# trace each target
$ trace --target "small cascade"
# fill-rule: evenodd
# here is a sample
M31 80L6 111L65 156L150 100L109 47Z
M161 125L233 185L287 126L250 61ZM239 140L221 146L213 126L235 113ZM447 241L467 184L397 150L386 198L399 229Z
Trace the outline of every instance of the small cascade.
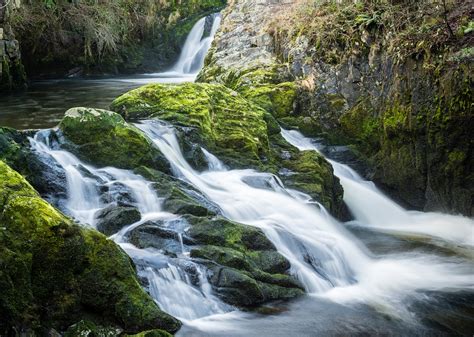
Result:
M38 153L39 158L53 158L65 172L67 188L67 199L60 203L59 207L82 224L95 227L97 222L96 215L99 211L109 206L125 202L129 205L137 208L141 214L141 218L138 222L129 224L110 237L118 244L134 259L140 275L146 279L149 286L149 292L163 310L183 320L188 320L232 310L232 307L225 304L212 295L211 289L202 267L192 262L189 258L189 251L183 241L182 237L186 224L177 216L171 213L163 212L161 200L154 190L151 183L131 171L109 167L99 169L85 164L72 154L60 148L59 144L51 144L50 138L54 130L41 130L30 140L31 148ZM178 257L170 257L163 252L152 248L140 249L128 242L129 233L144 224L162 222L164 227L168 230L174 231L179 239L177 243L178 251Z
M207 17L201 19L196 23L187 37L182 49L179 59L169 72L184 75L196 75L203 66L205 57L212 43L214 37L219 27L221 21L221 17L219 13L210 15L212 22L210 34L206 37L204 36Z
M456 245L474 246L474 221L466 217L435 213L408 211L404 209L382 193L372 182L365 180L357 173L348 166L328 159L333 167L335 175L339 178L344 190L344 200L357 221L361 225L401 234L426 236L435 240L447 240ZM282 130L283 137L290 143L301 150L314 150L319 152L318 145L313 143L310 139L303 136L300 132L293 130Z

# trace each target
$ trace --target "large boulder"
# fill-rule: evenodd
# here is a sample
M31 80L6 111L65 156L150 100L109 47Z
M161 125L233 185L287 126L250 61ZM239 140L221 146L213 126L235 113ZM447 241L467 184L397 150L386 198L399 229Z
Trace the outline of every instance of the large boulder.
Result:
M180 325L179 321L161 311L154 302L139 285L130 259L115 243L96 231L78 226L42 199L24 178L4 163L0 161L0 277L0 334L29 329L55 329L62 332L72 324L84 318L110 326L117 327L133 333L149 329L160 328L173 332L179 329Z
M199 217L188 215L183 217L187 224L188 228L183 236L184 242L191 250L190 255L198 262L205 265L208 269L208 279L219 297L228 303L242 307L255 306L272 300L292 298L303 294L303 288L299 282L288 275L290 264L286 258L279 254L273 244L260 229L230 221L221 217ZM155 234L160 233L155 230Z
M114 205L113 204L97 212L96 216L97 220L96 226L99 231L108 236L116 233L120 230L127 225L130 225L140 220L141 219L141 215L138 209L134 207L126 207Z
M118 168L131 169L141 165L144 165L157 168L164 171L169 171L169 167L167 162L157 148L153 146L151 141L137 128L131 124L127 123L119 114L105 110L80 107L69 109L60 123L59 128L68 142L67 149L78 155L82 159L99 166L113 166Z
M206 147L215 152L224 154L229 157L249 157L253 159L259 159L268 155L268 146L267 125L264 120L265 110L246 100L236 92L222 85L195 83L186 83L178 85L150 84L131 91L117 98L112 104L111 109L118 112L128 119L143 118L155 118L198 129L197 137Z

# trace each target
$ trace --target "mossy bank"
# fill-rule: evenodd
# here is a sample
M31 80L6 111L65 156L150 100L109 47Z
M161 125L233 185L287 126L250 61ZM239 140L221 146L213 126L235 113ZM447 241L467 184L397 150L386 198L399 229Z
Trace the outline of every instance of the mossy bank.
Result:
M24 178L0 160L0 194L1 198L0 261L0 313L2 317L0 324L0 334L5 335L16 334L44 335L48 330L65 331L73 324L85 318L95 323L121 331L138 332L155 328L161 328L174 333L180 326L180 322L161 311L153 301L138 284L133 265L127 255L114 243L96 231L78 226L42 199Z

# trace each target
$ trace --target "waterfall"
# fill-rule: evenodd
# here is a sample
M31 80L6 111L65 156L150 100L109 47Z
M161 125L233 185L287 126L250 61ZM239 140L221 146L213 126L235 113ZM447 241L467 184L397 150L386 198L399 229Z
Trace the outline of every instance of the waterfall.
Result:
M183 156L174 129L170 126L158 121L146 121L136 125L154 142L170 163L175 176L191 184L209 201L221 209L223 215L232 220L262 229L280 253L290 261L292 274L298 278L311 295L344 304L358 302L370 305L393 316L409 320L412 316L408 308L413 300L427 300L424 291L461 291L474 289L474 266L471 260L454 256L445 256L419 251L373 256L365 246L319 204L304 193L286 188L277 176L249 169L229 170L217 157L204 150L209 165L208 170L201 172L194 170ZM51 130L43 130L30 139L31 146L39 155L53 157L66 172L68 195L62 206L64 211L83 223L96 224L96 212L116 202L114 189L124 190L130 201L141 212L141 220L127 226L111 237L134 259L139 274L147 280L147 289L163 310L189 323L206 325L206 317L213 316L232 319L234 309L215 297L205 276L205 268L190 260L188 247L181 241L177 243L178 249L175 257L153 248L140 249L129 242L129 233L149 221L159 221L180 236L189 225L177 215L163 212L160 199L148 181L131 171L108 167L99 169L83 163L75 156L49 141ZM331 162L345 190L345 200L359 222L368 221L368 225L377 228L386 223L399 223L392 218L404 216L405 220L427 216L405 211L380 193L372 183L364 181L358 174L345 165ZM282 134L290 142L303 150L318 150L310 140L292 131L283 130ZM389 219L384 218L381 208L388 206ZM461 240L461 235L451 233L447 239ZM102 199L104 187L109 190L110 198ZM192 279L187 273L190 269L194 270Z
M197 75L197 74L203 66L205 57L212 43L214 37L219 27L221 20L220 14L214 14L209 17L212 19L212 25L210 35L204 38L206 21L206 17L199 20L194 26L187 37L182 49L179 59L169 72L181 75Z
M180 149L173 128L156 122L146 122L136 125L147 134L170 162L176 174L194 186L210 200L219 206L226 217L232 220L260 228L274 244L280 253L291 262L291 271L303 284L308 292L340 302L350 302L359 301L370 304L395 316L410 317L407 308L409 300L423 299L422 291L474 289L474 278L472 261L414 252L374 258L367 249L336 220L329 215L322 207L310 202L309 196L286 189L279 183L274 184L272 189L265 189L252 186L245 181L265 180L264 181L278 180L270 174L260 173L253 170L226 170L222 164L217 166L218 170L211 170L201 173L197 172L186 162ZM364 188L375 189L373 185L362 182ZM348 176L356 173L348 168ZM365 206L377 212L371 205ZM214 162L209 167L217 167ZM357 198L365 198L362 194Z
M456 245L474 246L474 221L466 217L435 213L408 211L404 209L382 193L372 182L366 181L358 174L348 166L334 161L329 160L334 170L334 174L339 178L344 190L344 200L357 221L361 225L401 234L426 236L435 240L447 240ZM314 150L319 152L318 146L299 132L294 130L282 130L283 137L290 143L301 150Z

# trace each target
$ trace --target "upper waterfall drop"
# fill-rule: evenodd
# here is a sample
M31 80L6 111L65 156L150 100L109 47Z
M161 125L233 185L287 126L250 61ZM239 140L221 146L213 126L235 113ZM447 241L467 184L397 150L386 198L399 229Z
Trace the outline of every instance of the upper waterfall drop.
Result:
M219 13L209 16L212 20L212 25L209 36L205 37L205 29L207 17L202 18L196 23L187 37L182 49L179 59L169 72L185 76L188 75L197 75L204 64L204 60L211 45L214 37L219 27L221 21L221 17Z

